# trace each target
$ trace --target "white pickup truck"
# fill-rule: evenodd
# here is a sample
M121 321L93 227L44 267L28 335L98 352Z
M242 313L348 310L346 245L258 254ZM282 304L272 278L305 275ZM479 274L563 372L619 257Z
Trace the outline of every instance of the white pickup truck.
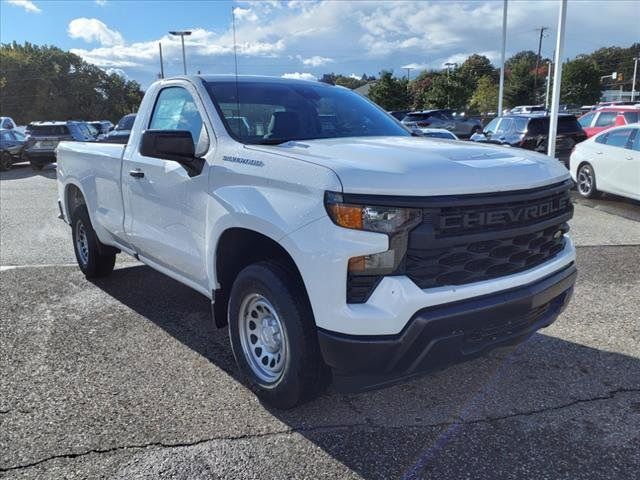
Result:
M61 142L57 150L59 203L62 218L70 225L78 264L87 277L105 276L113 270L116 254L122 251L211 298L214 323L228 327L234 356L248 385L265 401L281 408L289 408L317 394L332 379L344 388L374 387L478 356L496 346L516 343L553 322L569 301L576 275L574 247L566 232L574 210L568 194L572 179L558 160L524 150L446 140L415 137L396 120L364 98L344 88L311 82L260 77L192 76L157 81L146 91L127 145Z

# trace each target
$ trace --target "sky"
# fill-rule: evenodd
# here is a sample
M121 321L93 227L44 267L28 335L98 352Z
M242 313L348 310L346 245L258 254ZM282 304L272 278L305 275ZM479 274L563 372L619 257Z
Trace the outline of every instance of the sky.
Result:
M232 15L235 11L238 73L262 75L316 78L329 71L356 76L377 74L381 69L392 69L397 75L406 74L402 67L413 66L412 77L424 68L443 68L445 62L461 62L472 53L482 54L499 64L503 0L475 1L289 1L67 0L0 0L0 42L7 43L14 41L53 45L72 52L108 71L115 71L146 86L156 79L159 72L158 42L162 42L165 76L182 74L181 40L168 34L169 30L191 30L193 34L185 39L188 73L234 73ZM569 0L564 57L568 58L606 46L628 46L640 40L640 0ZM542 48L543 56L551 57L555 48L558 10L557 0L508 0L507 56L523 49L537 50L539 27L547 27Z

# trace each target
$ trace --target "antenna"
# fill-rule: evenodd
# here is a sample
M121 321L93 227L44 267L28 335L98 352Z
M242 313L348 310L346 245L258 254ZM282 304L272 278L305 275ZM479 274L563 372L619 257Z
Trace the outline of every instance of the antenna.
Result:
M232 21L233 33L234 53L235 75L236 100L237 104L237 116L240 117L239 87L238 86L238 71L237 48L236 36L235 15L235 10L232 6ZM238 125L238 131L240 130L239 127L240 118L237 119Z

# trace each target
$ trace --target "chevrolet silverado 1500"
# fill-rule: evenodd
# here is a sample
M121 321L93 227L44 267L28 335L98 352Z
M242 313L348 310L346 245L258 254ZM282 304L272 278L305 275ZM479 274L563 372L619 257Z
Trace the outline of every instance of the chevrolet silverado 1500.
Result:
M553 158L524 150L412 136L405 127L371 102L346 89L315 82L258 77L192 76L157 81L146 92L127 144L63 142L57 147L59 202L62 218L69 223L78 264L87 277L105 276L113 270L117 252L124 252L210 298L215 325L228 326L233 354L248 385L265 401L285 409L314 396L332 379L346 387L376 386L478 356L497 346L516 343L553 322L569 301L576 275L574 246L567 234L573 208L568 194L572 182L566 169Z

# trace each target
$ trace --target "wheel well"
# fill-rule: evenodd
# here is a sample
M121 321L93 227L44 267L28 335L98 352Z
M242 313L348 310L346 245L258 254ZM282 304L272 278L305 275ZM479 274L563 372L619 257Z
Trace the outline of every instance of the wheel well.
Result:
M75 185L71 184L67 186L65 196L65 202L67 209L67 214L71 217L72 213L78 206L86 204L84 197L80 189ZM68 220L71 221L70 217Z
M214 301L213 310L216 326L221 327L227 325L227 309L230 290L238 273L251 264L266 260L277 260L290 270L298 280L302 291L306 293L302 277L294 261L287 251L278 243L269 237L248 229L238 228L232 228L223 232L218 242L216 250L216 277L220 288L214 291Z

